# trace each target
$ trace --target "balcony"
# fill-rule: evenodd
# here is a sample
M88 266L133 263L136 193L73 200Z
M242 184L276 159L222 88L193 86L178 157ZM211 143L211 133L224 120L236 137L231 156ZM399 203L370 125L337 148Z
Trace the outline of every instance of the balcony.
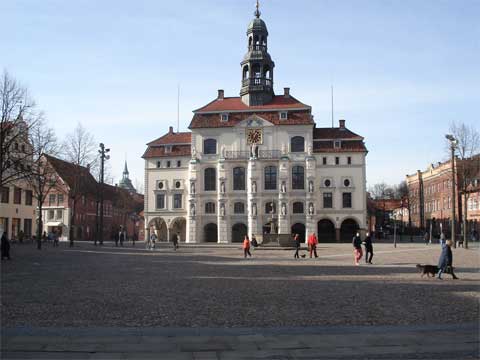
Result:
M279 150L258 150L258 154L257 158L263 160L273 160L280 159L281 155L281 151ZM225 154L225 159L230 160L245 160L250 158L251 151L226 151Z
M271 87L272 85L272 81L270 78L256 77L254 78L249 78L242 80L242 87L255 86L264 86Z

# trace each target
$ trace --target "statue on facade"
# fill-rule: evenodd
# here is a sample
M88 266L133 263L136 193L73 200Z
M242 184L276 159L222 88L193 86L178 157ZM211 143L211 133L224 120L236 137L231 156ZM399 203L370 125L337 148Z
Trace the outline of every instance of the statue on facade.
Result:
M314 185L312 180L310 180L309 183L309 192L312 193L313 193L314 189Z
M251 158L255 159L257 158L258 146L256 143L253 143L251 146Z
M313 203L309 203L309 215L314 215L314 207Z
M255 216L253 217L257 216L257 208L256 203L252 203L252 216Z
M256 181L252 181L252 193L256 193L257 192L257 188Z
M226 182L222 181L220 187L220 191L221 193L225 193L225 183Z
M224 159L225 159L226 153L226 149L225 145L222 144L221 149L221 158Z
M192 145L191 148L191 156L192 160L195 160L196 158L196 149L194 145Z
M285 143L283 143L282 146L281 152L283 156L287 155L287 148Z
M195 187L195 183L196 182L192 181L190 187L190 192L193 196L194 195L196 190Z
M284 203L282 203L281 208L281 212L282 216L285 216L287 211L286 208L286 204Z
M225 216L225 204L222 203L220 207L220 216L223 217Z
M190 206L190 214L191 216L195 216L195 211L196 213L195 208L195 204L192 203Z
M286 183L284 180L281 185L281 191L282 193L286 193Z

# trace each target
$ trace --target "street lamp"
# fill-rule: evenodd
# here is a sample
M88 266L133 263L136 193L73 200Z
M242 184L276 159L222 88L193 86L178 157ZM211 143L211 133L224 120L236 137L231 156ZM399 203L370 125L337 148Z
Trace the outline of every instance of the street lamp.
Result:
M106 154L111 151L110 150L109 148L105 148L105 145L102 143L99 144L100 150L97 151L100 155L101 162L100 181L101 188L100 189L100 217L99 232L97 232L97 238L100 235L99 241L101 246L102 244L103 246L103 228L104 206L103 186L104 182L104 161L110 159L110 156Z
M451 161L452 191L452 196L451 194L452 202L451 204L452 208L451 233L451 238L454 247L456 247L455 234L455 192L456 188L455 175L455 150L459 141L451 134L445 135L446 139L450 142L451 157Z

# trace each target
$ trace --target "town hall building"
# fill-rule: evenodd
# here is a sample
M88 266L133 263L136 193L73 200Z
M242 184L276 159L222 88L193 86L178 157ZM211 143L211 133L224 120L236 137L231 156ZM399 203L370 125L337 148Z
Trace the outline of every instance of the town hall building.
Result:
M320 242L350 241L357 230L364 232L367 227L366 194L366 159L367 151L363 138L348 129L344 120L339 120L338 127L318 128L314 122L311 107L297 100L286 87L282 94L274 94L274 63L268 51L268 31L257 7L254 18L247 27L247 52L241 63L241 85L239 97L227 97L221 89L213 101L195 110L188 132L174 132L172 126L166 134L148 143L143 157L145 161L145 224L147 237L153 230L161 241L171 241L174 235L189 243L210 242L226 243L240 242L246 234L255 236L260 242L296 233L304 240L309 233L316 233Z

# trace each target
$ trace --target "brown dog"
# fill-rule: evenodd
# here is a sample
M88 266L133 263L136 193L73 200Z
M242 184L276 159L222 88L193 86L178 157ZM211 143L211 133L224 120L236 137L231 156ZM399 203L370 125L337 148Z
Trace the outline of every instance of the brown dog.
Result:
M439 271L438 267L434 265L425 265L417 264L416 266L421 272L421 277L423 277L426 273L428 278L429 277L431 276L429 275L430 273L433 278Z

